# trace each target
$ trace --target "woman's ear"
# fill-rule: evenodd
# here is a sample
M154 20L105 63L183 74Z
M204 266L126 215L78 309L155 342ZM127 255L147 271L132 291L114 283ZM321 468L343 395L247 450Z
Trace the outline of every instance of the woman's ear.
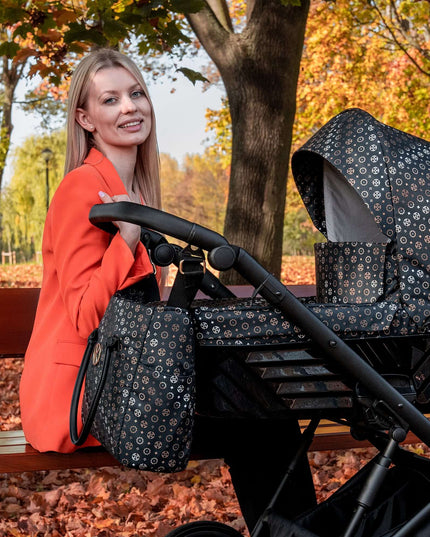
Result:
M93 132L95 128L93 124L91 122L86 111L85 110L81 108L77 108L75 116L76 120L82 128L90 132Z

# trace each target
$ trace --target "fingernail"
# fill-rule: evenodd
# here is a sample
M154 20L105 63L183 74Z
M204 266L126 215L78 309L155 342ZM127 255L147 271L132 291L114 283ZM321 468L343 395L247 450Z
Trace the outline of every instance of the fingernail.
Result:
M98 193L101 198L102 198L106 195L105 192L101 191L98 192Z

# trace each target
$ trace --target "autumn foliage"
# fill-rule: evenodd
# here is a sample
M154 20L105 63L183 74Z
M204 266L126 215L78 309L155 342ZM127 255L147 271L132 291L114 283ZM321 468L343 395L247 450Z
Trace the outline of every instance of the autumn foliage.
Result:
M183 473L172 475L157 475L120 468L111 468L41 472L31 474L11 475L0 481L0 532L1 536L96 537L161 537L179 524L198 519L223 521L243 532L245 528L237 504L227 469L220 461L192 461Z
M40 287L42 279L42 264L13 264L11 265L2 265L0 268L0 287Z

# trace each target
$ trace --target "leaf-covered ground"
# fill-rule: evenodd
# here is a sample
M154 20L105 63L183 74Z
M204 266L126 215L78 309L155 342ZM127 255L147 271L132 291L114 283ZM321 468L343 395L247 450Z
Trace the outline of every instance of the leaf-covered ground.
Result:
M215 520L229 524L245 535L247 534L227 468L221 460L192 461L184 472L172 475L160 475L119 468L72 470L0 475L0 537L162 537L179 524L198 520ZM329 496L375 454L375 449L371 448L310 453L309 458L319 502ZM17 388L23 360L1 360L2 373L0 381L2 429L20 429L20 421ZM40 286L41 265L0 266L0 287ZM305 284L314 282L313 258L291 257L284 260L283 281L287 284ZM413 446L418 451L422 446Z
M36 287L40 286L42 278L42 264L16 264L14 265L0 265L0 287ZM315 269L314 258L310 256L284 256L283 261L281 278L284 284L309 284L315 282ZM169 275L169 284L173 282L174 268Z
M216 520L230 525L247 536L247 534L227 468L221 460L192 461L184 472L173 475L160 475L119 468L71 470L0 475L0 537L162 537L179 524L199 520ZM347 451L310 453L309 457L319 501L326 498L361 467L374 453L374 449L356 449ZM2 373L0 381L2 424L3 430L20 428L20 422L17 387L23 360L15 359L2 360Z
M39 287L42 279L42 264L16 264L14 265L0 265L0 287Z

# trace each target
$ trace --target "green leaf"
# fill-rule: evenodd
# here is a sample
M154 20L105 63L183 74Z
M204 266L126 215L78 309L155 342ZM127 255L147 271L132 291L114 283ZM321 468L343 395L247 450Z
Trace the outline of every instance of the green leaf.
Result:
M121 19L120 19L125 25L132 26L132 27L141 24L143 16L139 13L131 13L123 12L125 13L121 14Z
M127 36L127 29L121 22L111 19L105 19L103 27L103 33L110 39L114 39L118 40Z
M172 20L166 25L163 33L163 37L166 42L171 46L178 44L182 41L186 43L190 42L190 40L181 30L179 26L176 22Z
M27 36L27 32L28 33L32 34L34 30L33 26L31 24L27 23L23 23L23 24L17 26L15 30L14 29L13 37L22 37L24 40Z
M0 46L0 55L2 56L6 56L7 58L12 59L16 54L20 48L20 47L17 43L13 42L2 42Z
M171 11L179 13L194 13L199 11L205 6L205 2L202 0L171 0Z
M208 82L209 82L207 78L206 78L200 73L191 69L183 67L176 70L180 72L186 77L193 83L194 86L197 81Z
M0 6L0 24L6 26L15 25L17 21L21 21L25 19L27 14L23 8L16 6L12 7L8 6L4 6L3 1Z
M100 32L95 29L87 29L79 24L75 23L71 24L69 29L64 35L64 39L67 44L72 43L75 41L81 41L93 43L102 46L106 46L106 40L104 36L100 34Z

